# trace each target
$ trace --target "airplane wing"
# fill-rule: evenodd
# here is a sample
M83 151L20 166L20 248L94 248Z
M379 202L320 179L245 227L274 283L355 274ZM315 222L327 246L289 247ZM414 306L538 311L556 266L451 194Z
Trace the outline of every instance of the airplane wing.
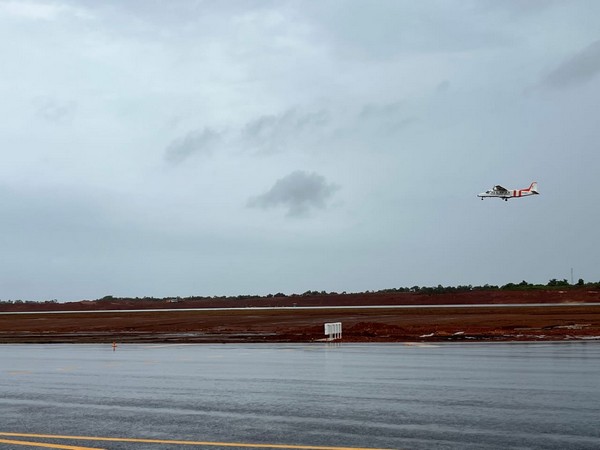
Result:
M508 190L505 188L499 185L496 185L494 188L495 191L503 192L507 192Z

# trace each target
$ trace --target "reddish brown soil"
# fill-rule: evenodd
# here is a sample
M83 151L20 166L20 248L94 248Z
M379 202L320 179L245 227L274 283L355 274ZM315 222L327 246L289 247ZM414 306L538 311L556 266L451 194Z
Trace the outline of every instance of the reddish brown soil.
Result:
M343 322L343 341L361 342L524 340L576 340L600 337L600 306L568 304L600 302L600 292L588 289L503 291L498 290L429 295L406 293L339 294L239 299L201 299L177 302L162 300L107 300L58 304L0 304L4 311L68 310L72 311L130 309L200 308L194 311L93 312L63 314L50 314L43 312L22 315L0 314L0 342L300 342L308 342L323 339L323 323L328 322ZM406 309L369 309L360 307L370 305L411 305L466 305L448 308L425 307ZM212 307L281 306L282 309L218 311ZM500 303L507 304L540 303L564 303L565 306L537 306L533 307L493 306ZM330 309L304 310L292 306L341 306L354 306L350 309ZM489 307L469 307L468 304L489 304Z

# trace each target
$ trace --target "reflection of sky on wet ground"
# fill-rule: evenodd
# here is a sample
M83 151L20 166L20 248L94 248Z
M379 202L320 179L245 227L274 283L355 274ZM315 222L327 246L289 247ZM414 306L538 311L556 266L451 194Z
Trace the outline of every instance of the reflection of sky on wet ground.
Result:
M111 345L0 345L0 432L10 432L236 442L358 447L413 448L504 448L512 446L555 448L597 448L600 440L597 418L600 414L600 346L596 343L558 343L554 344L416 345L385 344L185 345L121 345L113 352ZM150 448L133 443L76 443L83 446L116 449ZM156 449L174 448L166 444L151 444Z

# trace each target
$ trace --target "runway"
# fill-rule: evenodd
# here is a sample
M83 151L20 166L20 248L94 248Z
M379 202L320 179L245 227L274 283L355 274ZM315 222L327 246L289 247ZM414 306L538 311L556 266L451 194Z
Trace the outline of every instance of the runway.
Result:
M385 344L127 345L121 345L114 352L110 345L0 345L0 449L38 448L136 450L260 448L322 450L409 449L599 448L600 434L597 424L600 401L600 344L591 342L552 344Z

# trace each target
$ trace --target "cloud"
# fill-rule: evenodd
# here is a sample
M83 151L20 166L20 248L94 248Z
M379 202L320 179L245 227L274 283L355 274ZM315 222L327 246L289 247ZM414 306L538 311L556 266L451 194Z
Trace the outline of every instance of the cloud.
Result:
M165 159L172 163L180 163L194 154L202 154L208 156L211 154L216 144L218 144L222 137L222 134L208 127L203 128L205 129L192 131L182 138L178 138L169 144L165 152Z
M343 59L365 60L400 60L411 54L438 53L462 53L468 51L504 47L512 42L512 37L503 31L483 14L479 14L476 20L471 19L475 10L471 2L455 2L452 7L446 9L436 2L378 2L374 7L365 8L361 1L348 1L330 4L326 7L305 7L307 15L311 15L317 31L323 36L322 40L333 48Z
M327 200L340 188L336 185L327 183L325 177L316 173L309 173L302 171L295 171L276 181L272 188L264 194L251 198L248 202L249 207L268 209L274 207L282 206L288 208L288 217L300 217L306 215L311 208L324 209Z
M476 3L475 8L489 10L504 10L510 13L514 17L526 16L538 14L560 3L560 0L529 0L525 1L521 0L506 0L499 2L496 0L484 0Z
M79 17L89 17L89 13L77 8L72 7L62 3L52 3L28 1L10 1L0 3L0 14L28 20L33 20L52 21L57 19L62 15L67 13Z
M46 120L53 122L58 122L73 115L77 107L76 103L72 101L62 103L50 98L41 98L35 100L34 103L37 107L37 115Z
M241 137L244 142L256 148L265 153L273 153L282 151L288 146L296 142L301 139L308 139L316 134L320 134L327 125L329 121L329 117L326 111L322 111L303 113L293 108L277 115L264 115L247 123L241 132Z
M554 88L568 88L588 81L600 73L600 40L597 40L581 51L562 63L542 80L542 84Z
M384 104L368 104L363 107L358 115L359 127L367 127L378 133L382 132L394 132L402 129L414 122L417 118L406 116L405 105L400 101Z
M384 117L392 115L394 116L402 113L403 107L401 100L393 103L381 104L368 104L363 107L360 113L360 118L377 118Z
M435 90L436 93L439 94L447 93L450 88L450 83L448 80L444 80L438 84Z
M234 143L247 151L265 154L274 154L297 148L301 146L310 146L322 140L330 121L329 114L323 110L315 112L300 112L295 108L291 108L281 113L272 115L261 115L249 120L239 128L229 128L218 131L211 127L194 130L181 137L174 140L167 146L164 157L167 162L174 163L180 163L195 154L209 156L216 147L224 143Z

